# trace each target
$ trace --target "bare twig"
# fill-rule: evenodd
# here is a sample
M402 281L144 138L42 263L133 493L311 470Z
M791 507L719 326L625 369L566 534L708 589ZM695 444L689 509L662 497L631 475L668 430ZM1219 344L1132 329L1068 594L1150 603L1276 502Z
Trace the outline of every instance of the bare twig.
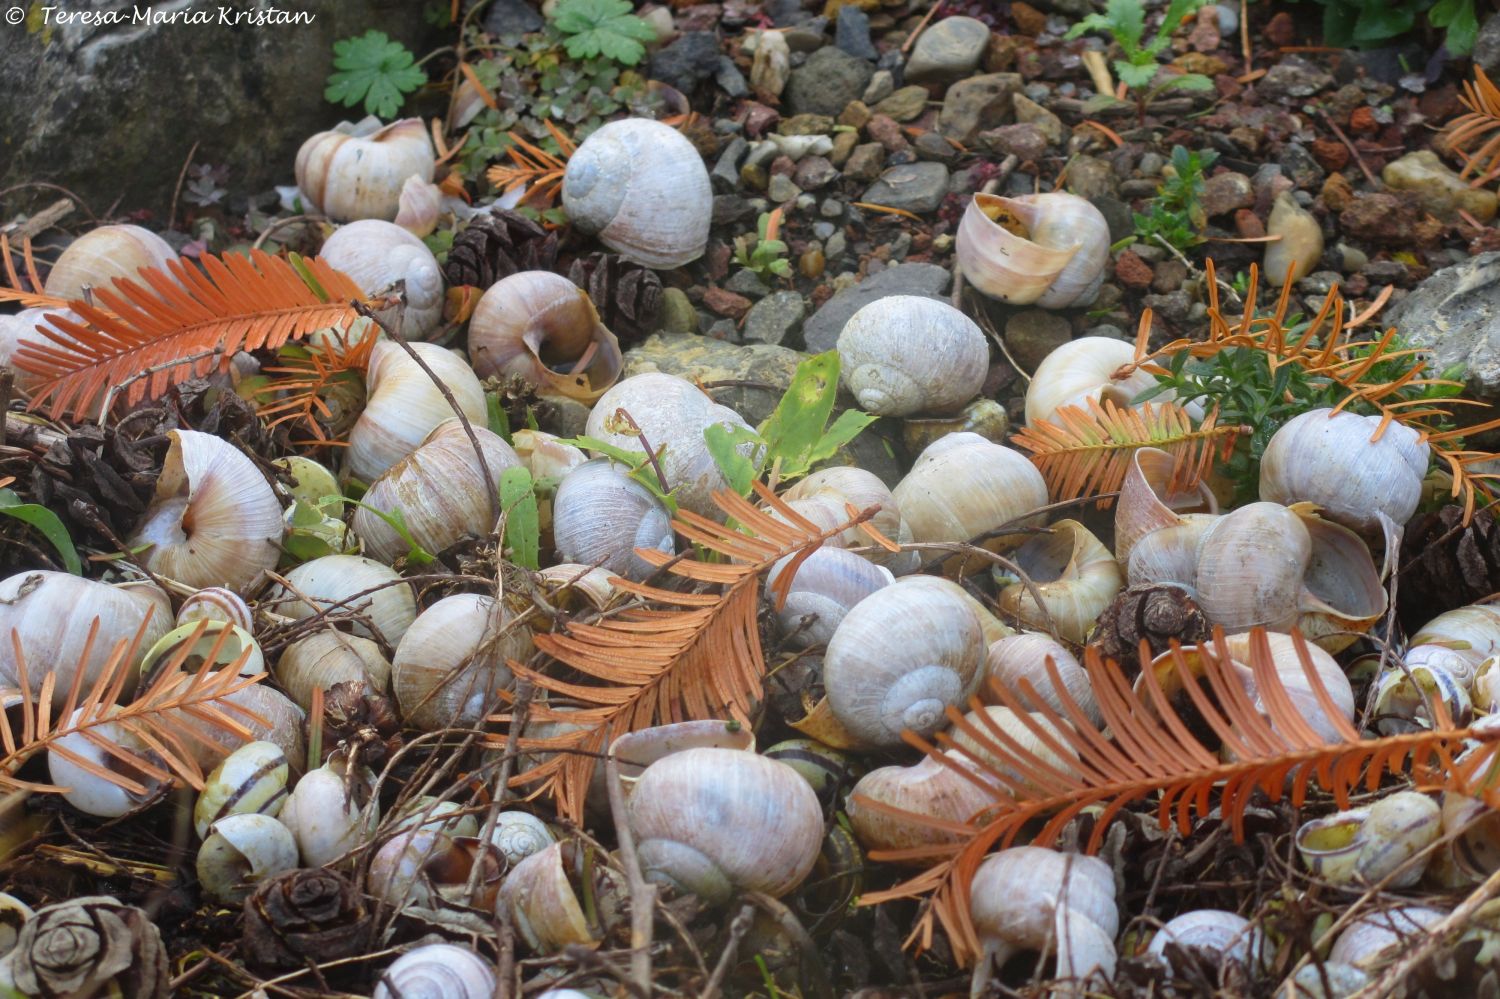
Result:
M54 202L22 222L12 223L0 228L10 240L19 243L32 238L51 227L74 210L75 204L71 198L65 197Z
M200 142L195 141L189 151L184 161L175 185L170 209L168 226L169 230L175 228L176 212L185 178Z
M722 983L734 961L740 942L750 928L756 907L747 903L729 924L729 938L725 945L709 979L698 999L716 999Z
M1318 107L1317 111L1334 134L1349 151L1373 189L1379 191L1384 189L1384 185L1371 170L1363 158L1360 152L1324 108Z
M651 987L651 943L656 893L656 886L646 881L642 872L627 811L616 757L611 753L605 760L607 789L618 840L618 850L629 886L631 906L631 979L642 994L650 996Z

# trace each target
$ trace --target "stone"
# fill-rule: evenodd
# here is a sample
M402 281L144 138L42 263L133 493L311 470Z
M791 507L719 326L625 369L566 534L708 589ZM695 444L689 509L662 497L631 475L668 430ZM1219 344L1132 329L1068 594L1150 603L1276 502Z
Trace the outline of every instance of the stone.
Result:
M784 136L824 136L833 131L835 120L832 116L816 114L798 114L781 120L776 129L777 134Z
M658 323L661 330L671 333L697 333L699 328L697 311L684 291L674 287L664 288Z
M780 344L799 329L806 313L806 307L801 295L797 291L786 290L775 292L763 298L752 307L746 317L742 330L742 336L745 341L773 344Z
M1039 309L1028 309L1012 316L1005 324L1004 338L1007 349L1018 365L1026 372L1034 372L1043 359L1055 349L1071 340L1071 324L1064 318L1055 313Z
M783 33L792 52L809 53L815 51L824 45L825 39L823 30L826 26L826 19L816 18L811 21L794 27Z
M867 203L919 213L934 211L941 203L947 192L949 176L948 171L942 164L933 162L920 162L888 168L864 194L861 200Z
M1490 14L1485 20L1477 35L1471 56L1473 63L1482 68L1493 77L1500 69L1500 15Z
M1200 202L1206 216L1211 218L1227 214L1253 205L1255 201L1253 185L1249 177L1233 171L1224 171L1205 180Z
M1297 187L1307 190L1315 190L1322 182L1326 173L1311 152L1302 143L1290 142L1283 147L1279 162L1283 175L1291 179Z
M723 193L730 193L736 190L740 180L739 167L749 151L749 143L741 137L736 136L727 143L709 175L714 189Z
M1135 250L1124 250L1115 260L1115 279L1124 286L1138 290L1144 290L1150 286L1154 277L1154 270Z
M916 295L943 300L951 278L949 270L938 265L925 263L901 263L887 268L866 278L853 287L834 295L806 321L803 332L807 350L816 353L832 349L847 320L859 309L871 302L890 295Z
M1411 345L1433 352L1432 371L1463 365L1465 385L1474 396L1489 403L1500 401L1500 252L1486 252L1433 273L1388 310L1381 318L1381 326L1396 325Z
M836 24L835 43L838 48L856 58L874 61L880 56L871 39L869 15L856 6L847 4L839 8Z
M1277 197L1267 223L1267 235L1281 237L1279 241L1267 244L1262 270L1269 284L1279 287L1286 283L1289 267L1293 283L1310 273L1321 257L1324 244L1321 228L1315 218L1285 193Z
M797 186L804 191L818 190L826 186L838 177L838 171L826 157L813 155L799 161L793 178Z
M884 164L886 152L883 146L876 142L855 145L844 166L844 174L852 180L861 181L872 181L878 177Z
M524 0L495 0L485 9L482 24L484 31L492 35L519 35L542 30L545 25L545 20L535 8Z
M826 135L788 135L774 134L768 138L777 148L781 155L794 162L808 155L825 155L833 149L832 139Z
M1017 93L1013 99L1015 118L1018 123L1034 125L1041 131L1050 145L1057 145L1063 142L1065 131L1061 121L1057 116L1023 94Z
M970 78L951 85L946 92L938 121L938 130L945 136L966 145L971 144L979 132L1000 126L1013 117L1013 98L1022 88L1022 77L1016 73L995 73Z
M1154 292L1165 294L1175 291L1182 286L1188 275L1187 265L1175 258L1169 258L1156 265L1154 269L1154 276L1151 287Z
M863 128L872 117L872 111L861 99L849 103L837 118L837 124L847 126L857 130Z
M912 51L905 70L905 78L912 83L951 82L967 76L976 69L989 41L991 29L978 19L962 16L944 18L929 26L918 39Z
M662 372L696 382L723 382L742 383L709 390L716 401L737 411L751 424L760 423L772 413L804 356L797 351L766 343L739 345L716 339L693 335L658 335L649 337L625 352L623 378L649 372Z
M734 223L757 214L749 200L733 193L714 195L711 219L714 226Z
M793 200L803 192L790 177L782 174L772 174L767 187L767 196L773 203L784 204Z
M1444 221L1459 221L1459 212L1466 212L1481 223L1487 223L1495 217L1497 209L1497 196L1492 190L1472 188L1444 164L1432 150L1419 150L1407 154L1387 164L1382 170L1381 177L1388 186L1395 189L1413 191L1421 208Z
M934 132L924 131L917 135L913 147L920 159L934 161L947 164L952 164L956 161L959 153L951 141Z
M1379 245L1411 245L1411 231L1418 221L1416 210L1408 201L1394 194L1385 192L1356 193L1338 218L1344 235Z
M719 286L711 286L704 290L703 304L714 313L727 318L737 319L745 314L751 306L750 300L744 296Z
M747 269L739 269L723 283L723 288L752 300L759 300L769 292L769 288L754 271Z
M875 71L868 62L858 59L835 47L824 47L813 53L801 67L792 71L785 94L787 108L794 114L813 113L838 116L849 102L860 99Z
M791 72L790 59L790 50L785 40L779 32L761 32L751 66L750 85L759 93L772 97L779 97L785 88Z
M927 88L919 86L907 86L896 91L873 106L872 110L875 114L887 116L899 122L911 121L924 112L928 98Z
M1093 205L1101 212L1107 222L1111 244L1117 242L1135 233L1133 211L1128 204L1118 198L1112 197L1102 197L1091 200Z
M837 167L844 167L859 142L858 133L853 131L838 132L834 137L833 147L828 157L831 163ZM875 174L871 174L871 179L878 174L878 165Z
M1106 161L1093 156L1079 155L1071 160L1067 168L1066 177L1066 189L1071 193L1087 199L1109 196L1114 196L1117 192L1117 181L1114 171Z
M893 93L895 88L893 75L888 69L880 69L875 72L861 97L862 102L867 105L873 105Z
M717 34L708 30L682 33L675 41L654 53L650 60L650 78L662 81L687 94L691 94L703 82L715 76L718 71L721 50Z
M1294 103L1318 93L1334 84L1333 77L1317 65L1297 55L1288 55L1279 60L1256 85L1256 92L1264 99L1285 103Z
M982 147L1000 156L1015 155L1022 162L1035 161L1044 156L1048 146L1047 137L1037 125L1030 123L1018 123L1004 126L978 134L976 142Z
M737 98L749 95L749 87L743 74L735 63L728 56L721 54L718 60L718 65L714 77L715 82L720 90L728 97Z

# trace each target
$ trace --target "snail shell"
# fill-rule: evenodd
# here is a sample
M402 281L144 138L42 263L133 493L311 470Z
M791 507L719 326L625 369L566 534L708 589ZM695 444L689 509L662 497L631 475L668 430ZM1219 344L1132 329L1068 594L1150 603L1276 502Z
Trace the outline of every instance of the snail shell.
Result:
M1043 359L1028 385L1025 402L1026 423L1033 426L1043 420L1054 420L1058 409L1064 406L1086 406L1086 400L1109 401L1121 407L1128 407L1139 393L1156 385L1156 378L1144 369L1138 369L1123 377L1119 376L1121 367L1133 364L1135 352L1132 343L1105 337L1082 337L1060 345Z
M582 232L594 234L610 249L643 266L659 269L676 268L700 257L706 248L712 214L712 191L707 170L699 153L678 130L650 119L630 118L605 124L592 133L569 158L563 179L562 202L569 217Z
M862 409L885 417L956 410L979 394L988 370L989 350L985 335L970 318L946 303L922 296L894 295L874 300L857 311L845 324L837 342L843 386L852 393Z
M184 740L199 767L209 768L217 764L224 756L250 741L268 741L277 745L293 766L299 769L307 756L302 734L306 720L305 713L281 692L264 683L259 683L223 695L218 701L249 730L249 739L200 719L185 709L166 712L175 723L195 730L191 740ZM183 673L174 681L178 690L188 687L195 679L193 674Z
M383 972L373 994L373 999L491 999L496 989L495 975L489 964L471 950L451 944L439 943L418 947L399 958Z
M369 296L385 291L398 282L402 282L405 306L401 314L400 334L407 339L423 339L437 328L441 320L445 296L445 285L437 259L423 241L407 229L387 221L369 218L342 225L324 242L319 255L325 262L348 275Z
M1268 956L1265 937L1250 921L1235 913L1223 910L1203 909L1184 913L1167 922L1152 939L1146 953L1165 960L1166 946L1170 943L1185 948L1209 953L1217 963L1236 962L1250 970L1256 970Z
M1088 200L1068 193L1056 192L1009 198L981 193L973 196L963 215L957 234L956 259L966 278L981 293L1012 305L1034 304L1046 309L1089 305L1097 295L1110 254L1109 226L1101 212Z
M199 431L169 430L170 445L150 505L128 544L153 546L143 555L146 565L154 572L194 587L223 586L233 590L249 592L280 559L279 547L284 531L281 507L269 483L251 459L225 440Z
M867 805L866 800L948 823L964 823L995 803L995 793L987 789L971 763L963 756L951 750L945 753L953 767L928 756L911 766L885 766L870 771L855 784L846 803L846 813L857 839L868 850L897 850L962 842L963 836L936 825L916 821ZM955 767L973 772L972 778L959 773Z
M861 774L862 770L853 756L812 739L797 738L783 741L767 749L764 754L767 758L776 760L791 767L805 778L826 807Z
M140 673L148 675L188 647L181 661L180 669L195 674L205 669L216 670L236 665L239 675L247 677L266 673L264 656L259 646L249 632L229 623L212 622L195 622L175 628L153 645L142 660Z
M301 564L285 574L289 587L275 586L267 599L267 609L298 621L326 611L325 619L332 620L358 615L353 622L353 633L369 638L377 638L393 646L399 643L416 616L415 599L410 586L390 567L368 558L346 555L329 555Z
M228 815L214 822L198 852L195 868L201 887L211 898L224 903L239 903L249 896L259 882L273 875L296 867L298 859L297 846L289 830L272 816L254 813Z
M400 832L382 845L371 860L368 881L369 892L377 898L399 909L411 907L439 909L453 903L488 909L493 906L505 869L505 863L497 848L474 838L452 836L440 829L424 826L413 830ZM480 867L474 894L469 893L469 882L476 866Z
M1452 792L1442 794L1441 811L1441 829L1444 834L1462 830L1449 846L1447 853L1460 876L1457 884L1478 883L1500 868L1500 814L1481 801Z
M1448 914L1441 910L1417 905L1402 905L1385 910L1367 913L1351 922L1335 942L1328 955L1328 961L1366 969L1379 965L1385 959L1393 955L1395 949L1407 944L1425 930L1443 919Z
M1473 715L1471 697L1467 686L1446 669L1437 665L1418 665L1391 669L1377 678L1374 705L1374 726L1381 734L1390 735L1417 732L1432 726L1430 701L1434 698L1441 698L1453 723L1461 727L1468 724Z
M1014 562L1035 582L1042 603L1022 581L1013 583L1001 589L997 601L1000 609L1035 627L1045 627L1049 615L1062 639L1081 645L1085 642L1097 619L1123 586L1123 575L1117 562L1100 541L1076 520L1062 520L1052 525L1050 534L1038 534L1027 540L1013 555Z
M378 821L378 802L372 800L374 780L368 769L361 767L351 775L340 751L335 753L324 765L309 771L297 781L278 818L293 833L304 865L311 867L328 866L362 842L374 829Z
M205 587L188 596L179 607L175 622L179 626L193 623L199 620L223 621L249 632L253 632L253 615L242 597L230 590L220 587Z
M194 807L194 826L199 838L205 838L212 824L231 814L256 813L274 818L279 814L287 799L290 768L284 752L279 745L266 741L247 742L224 758L206 779Z
M299 707L311 711L314 690L327 690L337 684L352 682L361 684L368 693L384 693L389 687L391 666L374 641L338 631L330 627L318 631L287 646L276 665L275 672L276 681Z
M739 723L712 719L705 719L654 726L624 734L612 742L608 750L616 761L619 778L627 803L641 776L649 766L670 755L694 748L718 748L753 753L755 749L755 732Z
M137 770L87 737L85 732L74 731L58 738L47 754L49 776L52 784L69 789L61 795L73 807L86 814L107 818L115 818L129 814L153 802L165 793L169 784ZM144 760L153 760L154 752L136 734L113 721L92 726L87 734L123 749ZM99 776L93 768L124 774L146 790L144 794L137 794ZM80 707L64 722L70 724L85 711L87 707ZM85 761L88 765L81 765L77 759Z
M1048 635L1032 632L1026 632L999 639L989 645L986 666L986 674L1007 689L1020 694L1019 680L1026 679L1043 702L1066 718L1066 709L1046 669L1046 659L1050 657L1055 665L1065 691L1095 725L1100 724L1101 716L1088 673L1067 648ZM980 694L987 700L993 700L986 687L981 687Z
M555 393L587 403L593 402L618 380L624 364L617 339L603 324L588 294L563 275L542 271L524 271L509 275L492 285L480 298L470 319L468 349L471 362L479 377L520 377L545 392Z
M1296 623L1299 610L1299 586L1311 556L1311 539L1300 517L1280 504L1261 502L1246 505L1219 519L1201 540L1195 577L1196 599L1209 619L1229 631L1240 631L1259 626L1278 632L1288 632Z
M1446 646L1472 662L1475 668L1486 658L1500 653L1500 606L1485 604L1474 604L1448 611L1434 618L1421 627L1411 640L1412 647L1431 644Z
M295 161L295 176L308 207L341 222L365 219L393 220L399 212L402 187L412 174L430 183L435 171L435 157L424 123L418 118L404 119L382 126L372 117L356 124L342 123L334 129L314 134L301 145Z
M508 864L513 867L528 857L541 851L557 841L548 825L530 813L519 811L503 811L497 816L494 828L490 834L490 841L504 856Z
M46 278L43 289L49 295L72 299L83 299L87 288L103 288L113 291L115 278L128 278L141 283L137 275L141 268L155 267L165 271L168 262L177 259L177 254L165 240L151 231L135 225L105 225L90 231L72 242L59 257Z
M560 481L553 502L553 535L558 556L566 561L599 566L607 571L640 581L656 570L634 552L639 548L672 553L675 547L671 516L664 504L621 466L604 457L577 466Z
M427 372L398 345L385 339L374 345L366 378L367 404L349 434L348 473L369 483L418 447L438 425L457 416ZM408 345L447 387L472 427L487 427L487 409L482 385L464 360L456 354L438 345L418 342Z
M498 690L507 689L514 680L506 661L528 659L533 651L530 629L513 623L510 611L490 597L474 594L459 594L439 600L417 617L403 638L392 659L392 688L407 723L428 732L447 727L476 727L497 699Z
M1048 503L1046 483L1034 465L1020 453L970 432L951 433L928 446L892 492L897 505L916 542L966 542L1008 523L1026 524L1021 518Z
M1033 773L1014 767L1012 762L1023 753L1036 757L1046 768L1066 774L1076 773L1077 755L1068 746L1069 735L1040 714L1020 713L1004 706L985 706L981 710L965 712L962 725L956 725L951 732L951 742L957 756L988 767L980 775L1009 793L1019 788L1040 789ZM949 735L939 735L939 741L946 745ZM1060 754L1053 747L1060 744L1066 752ZM1033 725L1041 730L1041 734L1033 730Z
M602 940L610 915L601 904L598 913L600 921L593 922L586 916L570 875L576 868L576 848L569 842L553 844L521 860L501 884L495 906L497 911L508 910L512 921L523 938L532 949L543 954L552 954L572 944L593 948Z
M47 381L47 377L30 372L16 366L13 357L22 346L47 349L56 346L58 336L70 342L74 339L60 330L46 317L59 315L70 322L86 325L82 317L72 311L46 307L22 309L13 315L0 315L0 367L10 367L14 376L13 386L24 396L28 398Z
M827 644L850 608L875 591L895 581L890 571L843 549L825 546L816 550L800 564L790 582L785 602L777 612L777 620L783 634L800 647ZM774 564L767 578L768 592L774 592L774 587L787 569L791 556Z
M1310 872L1334 884L1344 886L1372 884L1398 872L1386 885L1392 889L1408 888L1419 882L1429 861L1409 862L1439 837L1443 824L1442 808L1431 797L1413 792L1397 792L1377 801L1367 809L1347 811L1304 823L1296 834L1296 846Z
M1187 523L1187 517L1199 514L1218 515L1218 504L1211 490L1203 482L1187 492L1171 490L1176 461L1167 451L1144 447L1135 449L1122 483L1115 516L1115 554L1120 565L1128 565L1134 545L1145 536L1161 529Z
M874 591L850 609L829 641L824 663L824 680L830 708L838 721L857 738L874 745L897 745L905 728L929 736L944 723L946 707L960 704L972 690L987 648L978 618L965 602L945 590L920 584L915 576Z
M394 222L418 238L428 236L436 227L442 210L444 195L440 187L413 174L403 184L398 197L398 212Z
M427 827L433 827L452 837L474 838L478 835L479 825L475 816L469 813L457 802L441 799L428 795L420 795L412 799L391 816L388 828L392 833Z

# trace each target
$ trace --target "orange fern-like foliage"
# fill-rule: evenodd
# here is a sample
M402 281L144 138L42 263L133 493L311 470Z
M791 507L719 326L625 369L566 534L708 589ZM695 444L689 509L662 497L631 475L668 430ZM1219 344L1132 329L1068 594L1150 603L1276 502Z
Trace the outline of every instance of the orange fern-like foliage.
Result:
M33 408L49 404L53 414L86 412L121 390L128 404L160 394L172 384L226 365L237 350L273 349L321 328L343 326L356 317L352 302L365 297L353 280L318 258L283 260L254 249L249 255L199 256L202 269L180 259L169 261L165 270L153 267L141 269L136 280L116 278L113 288L94 288L91 302L76 300L65 303L83 322L48 315L55 330L41 326L50 343L22 343L13 357L14 366L45 378L32 401Z
M1109 400L1100 403L1090 397L1086 408L1074 405L1062 406L1055 421L1038 420L1011 437L1015 444L1031 453L1031 459L1042 473L1054 500L1072 499L1117 491L1130 465L1131 457L1142 446L1165 450L1174 458L1171 491L1192 489L1208 474L1216 460L1226 460L1238 435L1249 428L1217 425L1217 412L1211 412L1196 428L1186 410L1173 403L1145 403L1138 408L1121 407ZM1113 501L1108 497L1098 504L1106 509Z
M67 760L96 777L138 796L149 793L138 777L166 783L181 782L201 791L204 774L187 742L195 740L212 752L224 752L201 725L247 740L254 737L244 720L267 726L265 719L224 699L260 680L265 674L242 678L238 673L250 650L226 668L187 675L181 668L208 626L206 621L160 666L152 683L125 706L116 703L133 674L149 613L131 641L118 641L95 680L85 689L85 663L96 640L100 621L94 619L77 665L66 670L72 677L61 705L53 711L55 696L62 681L56 665L33 679L17 632L8 636L15 654L19 703L0 716L0 789L52 793L67 791L66 787L23 780L14 775L27 760L44 750ZM80 737L115 761L115 766L104 767L69 748L62 740L70 736ZM126 731L150 749L150 757L118 744L109 728ZM208 658L214 660L231 632L222 630Z
M42 291L44 284L37 270L30 238L21 240L21 249L25 277L32 290L28 291L23 288L22 275L18 273L12 258L12 248L7 236L0 232L0 268L3 272L7 286L0 286L0 302L16 302L26 308L35 308L39 307L65 309L69 307L68 299L62 297L49 295Z
M719 587L719 592L678 592L614 577L613 587L654 605L629 608L592 624L570 623L564 633L537 634L537 648L596 684L555 677L512 662L514 672L550 694L548 704L531 707L530 720L585 726L555 738L521 738L523 751L555 754L543 764L515 778L516 786L533 786L554 798L560 814L581 822L585 798L598 758L618 736L646 727L685 720L734 717L748 724L748 712L761 696L765 665L757 623L760 574L785 557L798 563L829 538L869 519L876 510L852 513L848 522L824 531L795 512L759 482L755 492L768 507L763 510L728 490L714 495L714 503L740 526L738 530L684 510L673 524L682 538L733 561L715 562L674 558L655 550L638 549L636 553L682 581ZM795 572L787 570L780 578L789 583Z
M1446 136L1447 146L1464 157L1465 164L1460 176L1472 177L1471 186L1482 186L1500 176L1500 127L1500 90L1490 79L1482 68L1475 64L1475 81L1465 81L1460 101L1469 111L1449 124ZM1482 144L1471 153L1468 149L1482 140Z
M364 397L363 374L367 369L377 337L372 333L361 336L351 343L349 331L338 331L321 342L302 348L284 348L278 364L263 366L261 372L268 380L252 391L260 417L267 420L268 429L283 423L290 423L310 434L312 438L291 441L297 444L346 446L346 442L328 434L327 425L346 421L354 416L335 399L332 404L329 398L342 388L353 392L360 402Z
M487 172L487 180L503 193L509 193L524 184L531 186L524 200L540 208L551 205L560 189L567 160L577 148L572 140L549 121L544 121L545 126L551 133L562 153L561 157L555 156L526 140L514 132L507 133L513 144L507 152L514 165L495 164Z
M932 861L930 868L892 889L863 896L862 905L929 894L932 900L908 941L926 947L940 924L961 963L970 964L980 952L970 914L969 886L980 863L991 850L1011 845L1028 824L1047 818L1029 843L1051 845L1066 825L1086 809L1099 807L1087 851L1097 850L1111 821L1127 806L1150 799L1164 829L1175 820L1185 834L1194 815L1207 819L1215 808L1237 838L1242 837L1245 810L1255 792L1301 805L1311 784L1323 788L1344 808L1355 788L1376 789L1384 772L1407 773L1419 789L1447 789L1500 806L1500 788L1492 774L1500 744L1500 725L1456 728L1439 700L1432 705L1433 729L1367 740L1347 721L1317 676L1301 635L1292 635L1310 688L1340 740L1329 744L1304 720L1279 679L1264 630L1251 634L1249 665L1260 704L1253 702L1233 665L1221 630L1197 659L1202 676L1174 646L1172 666L1190 703L1229 751L1227 763L1191 733L1153 669L1144 670L1134 690L1114 663L1103 661L1092 647L1086 650L1085 665L1105 723L1101 731L1068 693L1051 659L1046 662L1048 678L1063 710L1052 708L1024 678L1015 693L991 679L989 688L998 701L1015 711L1039 741L1060 758L1079 761L1067 770L1034 754L980 713L977 726L949 708L956 729L974 740L980 752L958 747L943 733L934 744L906 732L907 741L993 795L995 803L963 825L934 820L857 796L859 807L886 812L957 837L957 842L871 854L873 860ZM969 766L943 753L954 749ZM1466 753L1465 740L1475 740L1478 747Z

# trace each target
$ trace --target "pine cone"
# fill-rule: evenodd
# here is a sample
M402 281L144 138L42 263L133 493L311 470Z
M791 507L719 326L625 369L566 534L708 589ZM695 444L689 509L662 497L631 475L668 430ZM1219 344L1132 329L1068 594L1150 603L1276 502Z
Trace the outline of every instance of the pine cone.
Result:
M486 289L499 279L523 270L552 270L556 262L557 235L516 211L493 211L488 215L476 217L455 237L444 266L445 278L450 286L469 285Z
M642 338L653 331L660 314L663 296L663 287L659 276L652 270L629 261L616 254L595 253L575 259L568 273L568 278L588 293L605 325L623 343Z
M1206 616L1183 588L1167 583L1135 584L1122 591L1100 616L1090 641L1105 658L1114 660L1132 676L1141 669L1138 650L1141 640L1147 640L1154 656L1167 650L1169 639L1175 639L1185 646L1209 638L1210 629Z
M1462 525L1463 508L1451 505L1413 518L1406 526L1400 560L1401 568L1397 591L1398 610L1403 627L1413 633L1436 615L1473 602L1500 591L1500 527L1492 510L1478 510L1467 527Z

